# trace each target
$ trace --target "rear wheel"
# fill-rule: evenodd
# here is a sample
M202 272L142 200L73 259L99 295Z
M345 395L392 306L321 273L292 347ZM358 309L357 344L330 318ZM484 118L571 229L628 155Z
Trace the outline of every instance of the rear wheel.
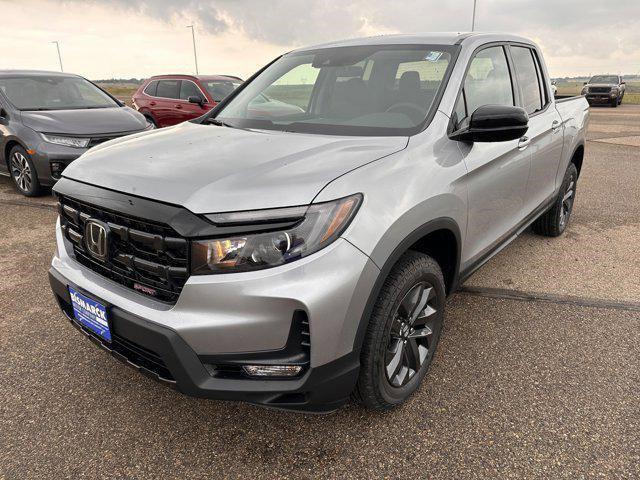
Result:
M360 375L354 394L355 399L370 409L389 410L404 402L419 386L429 367L439 340L444 316L445 288L442 272L437 262L427 255L410 250L397 263L385 281L375 305L369 323L362 350Z
M41 195L42 191L33 162L26 151L20 146L16 146L11 149L9 157L9 166L12 179L17 189L25 196L36 196Z
M570 219L575 199L577 176L578 176L576 167L572 162L568 167L559 193L552 207L544 214L535 221L532 226L533 231L540 235L551 237L556 237L562 234L566 228Z

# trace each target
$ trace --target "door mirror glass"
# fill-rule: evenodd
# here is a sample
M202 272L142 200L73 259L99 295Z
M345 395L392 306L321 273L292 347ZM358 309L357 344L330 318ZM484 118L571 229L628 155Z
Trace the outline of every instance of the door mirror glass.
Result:
M464 120L458 129L450 134L449 138L453 140L467 142L500 142L513 140L521 138L528 131L528 122L529 118L525 110L519 107L498 105L483 105L475 110L470 117Z

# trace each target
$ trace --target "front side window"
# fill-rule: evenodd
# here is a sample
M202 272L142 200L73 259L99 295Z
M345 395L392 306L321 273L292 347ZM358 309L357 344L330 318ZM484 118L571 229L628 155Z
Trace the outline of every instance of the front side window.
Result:
M173 99L179 99L179 80L160 80L157 87L156 96L159 97Z
M458 47L439 45L435 46L417 45L372 45L352 47L338 47L294 53L283 56L266 69L229 102L216 118L232 126L324 134L365 135L407 135L415 133L425 121L434 105L438 93L443 87L443 82L451 68L453 55Z
M197 97L202 98L202 94L196 84L188 80L182 80L180 90L180 99L186 101L193 96Z
M511 51L518 81L522 96L522 106L530 115L542 109L544 105L541 92L541 87L539 80L534 58L531 49L524 47L511 46Z
M511 79L505 53L503 47L497 46L485 49L477 53L471 63L465 79L464 88L464 96L466 100L466 114L471 115L478 107L489 104L493 105L514 106L514 100Z
M0 87L10 102L19 110L52 110L85 109L119 107L115 100L90 82L80 77L50 76L21 76L0 78Z

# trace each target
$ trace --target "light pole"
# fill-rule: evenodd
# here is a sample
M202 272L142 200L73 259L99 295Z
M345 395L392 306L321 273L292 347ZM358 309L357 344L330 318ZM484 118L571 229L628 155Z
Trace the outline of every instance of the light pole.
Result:
M194 26L193 24L188 26L185 28L190 28L192 32L193 48L195 64L196 74L197 75L199 74L196 47L194 27Z
M50 43L57 45L56 46L59 60L60 69L62 73L63 71L63 67L62 63L60 50L59 43L58 41L54 41Z
M475 26L476 8L477 0L474 0L473 12L472 21L472 26L471 30L472 32L475 30Z

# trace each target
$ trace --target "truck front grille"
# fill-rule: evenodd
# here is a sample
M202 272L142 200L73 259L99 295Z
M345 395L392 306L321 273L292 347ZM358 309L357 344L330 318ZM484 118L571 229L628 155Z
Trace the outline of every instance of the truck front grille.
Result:
M608 93L611 91L611 87L590 87L589 89L589 93Z
M99 274L140 293L168 303L175 303L188 277L189 271L189 242L168 226L124 215L66 197L59 196L59 208L61 227L64 235L73 244L74 256L78 262ZM87 248L85 240L85 226L89 219L100 221L108 226L109 233L106 259L102 260L96 258Z

